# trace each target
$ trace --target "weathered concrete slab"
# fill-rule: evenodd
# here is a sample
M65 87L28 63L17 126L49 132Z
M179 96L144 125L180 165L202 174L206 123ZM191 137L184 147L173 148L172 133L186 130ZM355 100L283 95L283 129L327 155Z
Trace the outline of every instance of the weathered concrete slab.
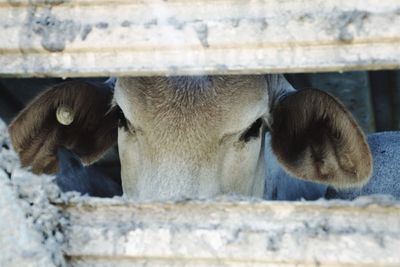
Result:
M60 229L65 222L57 207L49 203L49 198L58 196L58 190L55 185L51 183L52 178L47 176L38 177L32 174L19 168L18 159L16 154L11 148L6 129L6 126L0 118L0 246L1 250L0 257L0 266L9 267L22 267L65 266L63 255L61 251L61 244L63 241L63 236Z
M0 245L1 249L0 258L0 266L15 267L23 266L27 267L44 266L55 266L51 259L51 254L47 252L42 243L40 233L36 231L26 218L24 210L20 205L18 196L16 194L12 189L9 178L4 171L0 169Z
M243 200L230 201L225 200L217 201L166 203L136 203L113 200L92 199L87 202L80 200L61 207L70 219L70 223L65 230L68 242L65 252L71 266L127 266L131 264L137 266L299 266L400 266L400 256L398 250L400 243L400 204L387 199L369 198L351 202L266 202Z
M61 77L82 76L137 75L244 73L332 71L400 68L400 3L396 0L328 0L214 1L203 0L197 1L163 0L139 1L116 0L112 1L94 0L45 1L41 0L0 0L0 27L3 38L0 39L0 76L56 76Z

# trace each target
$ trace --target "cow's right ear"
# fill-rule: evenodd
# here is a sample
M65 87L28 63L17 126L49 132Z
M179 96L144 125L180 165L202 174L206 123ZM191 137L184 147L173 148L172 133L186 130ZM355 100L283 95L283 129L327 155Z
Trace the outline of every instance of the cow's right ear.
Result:
M365 136L353 117L341 103L332 96L319 90L303 90L288 95L276 105L272 112L271 137L271 143L273 150L279 161L288 172L297 177L304 179L327 184L340 188L360 186L368 182L372 172L372 156Z
M57 85L46 90L34 99L10 124L9 131L13 146L19 155L23 166L31 166L33 172L38 174L45 173L49 174L54 173L58 170L57 148L65 147L78 155L85 164L89 164L100 158L117 140L119 111L110 108L113 91L105 85L97 85L80 81L69 81Z

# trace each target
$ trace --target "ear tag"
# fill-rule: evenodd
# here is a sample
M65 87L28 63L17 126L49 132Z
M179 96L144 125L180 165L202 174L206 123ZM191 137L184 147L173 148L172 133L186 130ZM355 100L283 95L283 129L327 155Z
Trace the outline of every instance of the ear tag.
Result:
M68 126L69 125L73 122L74 118L74 113L72 109L68 106L64 105L60 105L57 109L56 112L56 116L57 120L60 124Z

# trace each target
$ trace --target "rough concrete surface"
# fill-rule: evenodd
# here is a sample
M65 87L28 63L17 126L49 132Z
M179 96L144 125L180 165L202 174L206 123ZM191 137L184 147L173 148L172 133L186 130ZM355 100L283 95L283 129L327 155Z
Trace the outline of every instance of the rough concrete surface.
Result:
M65 263L61 249L64 238L62 232L62 228L67 222L58 208L50 203L49 198L57 198L59 194L57 186L52 182L53 178L48 176L37 176L19 168L17 155L11 149L11 145L8 138L6 125L0 119L0 235L0 266L9 267L64 266Z
M71 223L65 228L68 239L65 252L73 266L154 266L400 266L400 257L398 250L400 243L400 208L399 203L390 198L380 197L359 199L352 203L336 201L298 202L269 202L231 197L209 201L187 201L160 203L137 203L120 200L86 200L79 199L66 204L63 208L68 215Z
M4 38L0 38L0 74L12 76L54 76L58 77L123 75L127 76L160 75L247 73L335 71L398 68L400 64L400 3L396 0L319 0L219 1L200 0L194 1L171 1L81 0L57 1L0 0L0 28Z

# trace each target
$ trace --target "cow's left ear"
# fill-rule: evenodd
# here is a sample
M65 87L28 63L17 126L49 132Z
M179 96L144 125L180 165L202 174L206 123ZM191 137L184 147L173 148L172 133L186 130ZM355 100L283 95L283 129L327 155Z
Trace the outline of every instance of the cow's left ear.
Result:
M339 188L343 188L364 185L369 179L372 172L372 156L365 136L353 117L341 103L332 96L319 90L304 90L290 94L276 105L272 111L271 134L271 142L272 148L279 161L289 173L299 178L332 185Z
M103 84L95 84L79 81L70 81L59 84L48 89L38 96L22 110L9 126L9 132L13 146L19 155L23 166L31 166L34 173L55 173L58 168L58 162L57 151L59 147L64 147L76 153L84 163L89 164L101 157L110 146L117 142L118 123L119 111L110 108L113 94L112 90Z

